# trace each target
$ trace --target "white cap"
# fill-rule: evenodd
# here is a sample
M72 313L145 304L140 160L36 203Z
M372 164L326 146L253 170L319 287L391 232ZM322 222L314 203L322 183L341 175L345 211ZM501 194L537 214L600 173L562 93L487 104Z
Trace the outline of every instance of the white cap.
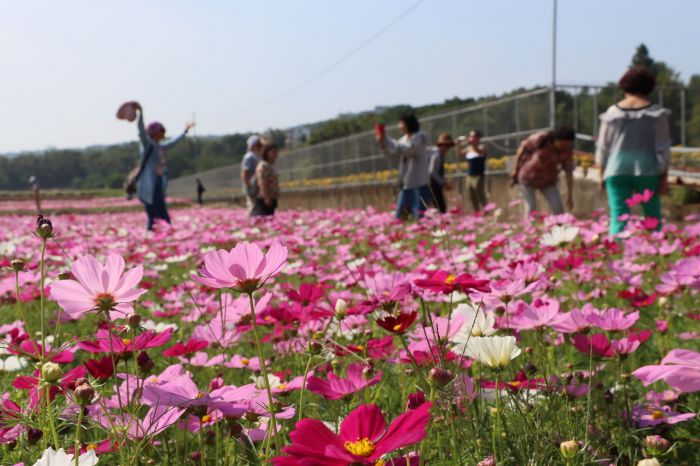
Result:
M36 182L36 177L33 175L29 177L28 182L28 183L32 184Z
M247 149L250 150L255 146L259 144L261 139L259 135L252 135L248 137L247 142Z

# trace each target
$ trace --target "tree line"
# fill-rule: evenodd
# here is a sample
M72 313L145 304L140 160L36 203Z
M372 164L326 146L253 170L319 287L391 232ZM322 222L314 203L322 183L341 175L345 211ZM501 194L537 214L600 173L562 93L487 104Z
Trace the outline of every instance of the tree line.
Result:
M19 190L28 188L27 179L33 175L39 178L42 188L63 188L86 189L120 188L126 174L136 163L138 156L138 144L134 142L82 149L51 150L22 154L12 157L0 157L0 190ZM692 75L686 84L682 81L678 72L664 62L653 60L646 46L640 44L632 58L631 65L646 66L656 73L659 85L664 87L663 105L672 110L671 131L674 144L681 143L681 88L685 86L686 145L700 147L700 75ZM398 105L352 114L342 114L335 118L309 125L311 133L305 144L314 144L368 130L377 122L394 124L402 114L413 113L420 117L520 93L528 89L518 89L499 96L489 96L478 99L454 97L443 102L414 108L409 105ZM216 137L191 137L168 152L168 168L170 177L175 178L239 162L246 149L246 140L250 133L238 133ZM597 93L597 103L593 98L594 91L584 88L577 91L557 90L557 123L575 126L580 133L593 134L594 119L621 96L615 83L610 83ZM546 121L549 110L546 99L528 103L527 117ZM489 114L488 125L494 128L511 125L512 113L504 109ZM285 146L285 132L281 130L268 130L267 135L281 147Z

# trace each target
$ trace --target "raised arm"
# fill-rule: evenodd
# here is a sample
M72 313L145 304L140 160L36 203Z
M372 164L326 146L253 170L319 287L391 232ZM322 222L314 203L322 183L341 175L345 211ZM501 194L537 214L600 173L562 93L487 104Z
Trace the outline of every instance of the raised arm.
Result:
M151 141L147 134L144 122L143 111L140 105L137 108L138 112L137 129L138 127L139 138L142 145L145 149L151 142Z
M183 132L178 136L161 144L164 149L168 149L174 146L181 141L186 137L189 131L194 125L194 123L187 123Z

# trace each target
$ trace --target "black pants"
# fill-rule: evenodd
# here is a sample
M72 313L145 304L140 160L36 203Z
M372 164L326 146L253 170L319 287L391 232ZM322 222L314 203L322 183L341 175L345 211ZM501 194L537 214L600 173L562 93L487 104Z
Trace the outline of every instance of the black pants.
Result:
M277 200L273 198L271 205L268 206L265 202L265 200L261 198L256 198L255 205L252 214L254 216L273 216L277 206Z
M156 180L152 204L144 204L146 212L148 218L147 229L152 231L155 218L156 219L161 219L171 224L171 221L165 201L165 196L163 190L162 176L158 176Z
M446 201L445 199L442 185L439 184L432 180L430 186L431 194L431 198L434 205L441 213L446 213Z

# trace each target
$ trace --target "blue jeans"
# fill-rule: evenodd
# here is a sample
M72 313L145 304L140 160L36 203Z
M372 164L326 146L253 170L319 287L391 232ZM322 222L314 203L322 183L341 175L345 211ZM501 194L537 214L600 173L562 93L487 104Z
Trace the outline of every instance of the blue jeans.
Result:
M165 202L165 195L163 189L163 180L159 175L156 179L153 197L153 204L144 204L148 219L147 226L147 230L153 230L153 224L155 219L161 219L169 223L171 223L170 217Z
M402 189L399 194L397 201L396 217L400 219L404 219L409 215L416 219L421 218L423 213L430 204L431 206L431 192L428 185L424 185L416 188Z

